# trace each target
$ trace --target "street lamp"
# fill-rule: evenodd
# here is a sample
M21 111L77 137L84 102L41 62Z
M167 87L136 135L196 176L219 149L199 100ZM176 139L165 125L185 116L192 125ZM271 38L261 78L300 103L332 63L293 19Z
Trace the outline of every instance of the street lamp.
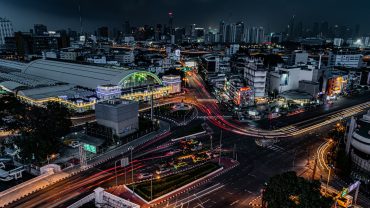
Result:
M47 156L48 166L49 164L50 159L51 159L55 158L55 154L51 154L53 155L50 155L50 158L48 154Z
M132 152L134 148L135 147L131 146L127 149L130 150L131 160L131 167L132 171L131 169L132 175L132 183L134 183L134 179L133 168L133 157ZM134 191L134 185L133 187L133 193Z
M117 172L117 162L120 160L116 160L118 161L115 161L115 173L116 187L118 185Z
M327 166L329 167L328 179L326 185L325 195L326 195L329 183L331 174L331 169L334 168L332 165Z
M151 201L153 198L153 175L151 175Z

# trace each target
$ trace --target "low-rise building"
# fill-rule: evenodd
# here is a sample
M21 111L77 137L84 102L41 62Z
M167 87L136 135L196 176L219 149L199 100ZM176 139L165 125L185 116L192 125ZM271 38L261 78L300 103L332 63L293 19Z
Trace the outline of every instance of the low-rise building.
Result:
M164 75L162 78L162 82L164 86L170 86L171 88L170 93L172 94L181 92L181 76L177 75Z
M355 51L335 51L337 52L330 53L329 56L329 60L328 65L332 67L336 67L353 68L360 68L364 66L363 58L363 54L360 53Z
M365 183L366 185L370 180L370 110L366 114L361 117L356 118L352 117L348 127L348 132L346 136L346 153L351 156L352 164L352 177Z
M315 80L314 77L316 68L308 65L304 65L306 66L290 66L292 67L286 66L277 66L274 71L269 73L269 91L272 92L276 92L281 93L285 91L292 90L298 90L299 88L299 82L304 80L305 81L311 81Z
M122 137L137 131L139 127L138 120L138 103L134 101L122 100L117 99L115 100L111 100L97 103L95 107L95 112L97 123L100 125L111 128L113 130L113 134L119 137Z

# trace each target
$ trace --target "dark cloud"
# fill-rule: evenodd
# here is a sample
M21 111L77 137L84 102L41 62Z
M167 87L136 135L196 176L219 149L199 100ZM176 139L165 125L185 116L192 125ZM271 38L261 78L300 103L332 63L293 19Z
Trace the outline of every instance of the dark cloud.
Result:
M272 30L281 30L288 22L291 15L296 15L297 21L301 20L308 25L312 25L312 22L326 20L331 24L343 24L351 26L358 24L362 24L362 31L369 31L366 27L368 26L370 17L368 10L370 7L370 1L366 0L354 0L350 1L340 0L104 0L0 0L0 16L5 16L12 20L17 30L28 30L34 23L42 23L48 25L50 29L69 28L77 29L79 25L78 1L81 1L81 11L85 29L91 31L102 25L107 25L113 27L120 27L124 20L129 20L133 24L146 24L167 23L167 13L173 10L175 17L175 24L181 26L194 23L203 26L216 26L220 19L231 21L243 20L249 25L260 25L268 27Z

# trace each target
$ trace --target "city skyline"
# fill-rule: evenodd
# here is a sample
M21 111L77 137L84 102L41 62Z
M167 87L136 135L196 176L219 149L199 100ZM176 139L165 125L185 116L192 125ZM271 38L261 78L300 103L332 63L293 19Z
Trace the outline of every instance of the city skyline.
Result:
M174 25L178 27L182 27L192 24L196 24L202 27L209 27L218 28L219 21L223 20L227 22L245 21L246 26L262 26L266 28L267 32L283 32L294 14L296 18L296 23L303 22L304 28L313 28L315 22L321 22L326 21L331 25L342 25L353 28L358 24L361 26L361 33L366 33L370 31L365 27L369 14L364 10L370 6L370 2L359 0L349 5L341 4L337 1L328 0L320 3L320 8L315 2L305 3L288 0L271 1L267 1L268 7L257 1L238 1L233 4L228 4L224 1L214 0L190 1L178 1L174 2L164 1L149 1L145 0L135 1L126 1L124 2L112 0L107 4L101 4L100 1L80 1L81 9L82 24L84 32L92 32L102 25L112 28L121 28L125 21L129 21L133 25L143 25L168 24L168 12L173 12L174 16ZM50 30L66 29L69 28L79 31L80 27L78 5L79 1L75 0L59 1L54 3L42 0L38 0L39 3L17 0L13 1L3 0L0 4L0 12L5 17L9 18L14 24L15 31L27 31L32 28L34 24L46 24Z

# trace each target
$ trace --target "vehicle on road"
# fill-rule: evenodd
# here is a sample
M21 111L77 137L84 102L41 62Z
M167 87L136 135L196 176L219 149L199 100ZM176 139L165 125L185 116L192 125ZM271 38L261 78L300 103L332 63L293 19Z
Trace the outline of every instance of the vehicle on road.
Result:
M139 179L141 180L150 178L154 175L153 174L149 173L140 173L138 176Z

